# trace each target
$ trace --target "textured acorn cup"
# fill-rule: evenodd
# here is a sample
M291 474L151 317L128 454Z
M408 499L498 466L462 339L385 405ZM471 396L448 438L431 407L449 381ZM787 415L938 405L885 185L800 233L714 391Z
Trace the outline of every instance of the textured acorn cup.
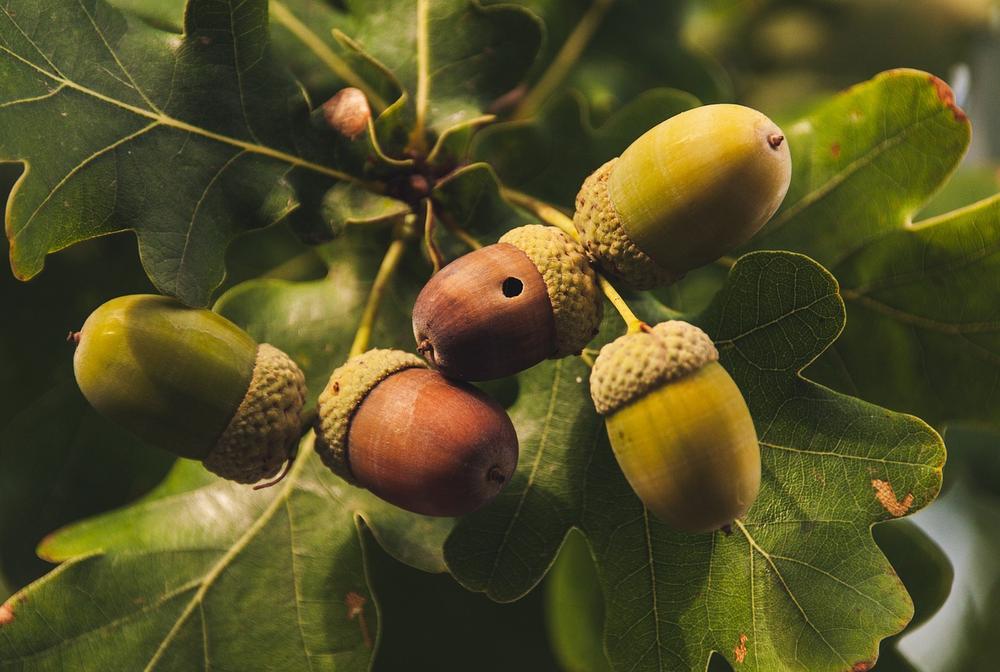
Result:
M597 332L603 308L595 275L581 246L556 227L531 225L510 230L496 243L460 257L431 278L420 293L413 308L413 327L418 349L436 369L448 377L475 381L490 380L515 374L548 358L556 358L579 353Z
M709 337L697 327L681 321L669 321L654 326L651 331L624 335L602 348L591 372L591 392L597 411L604 415L612 449L626 478L647 509L676 530L690 532L710 532L725 527L746 513L758 495L761 473L759 447L750 412L735 382L718 362L718 354Z
M74 358L74 370L80 390L95 409L148 443L185 457L201 460L206 468L227 479L251 484L277 474L299 439L301 410L305 402L306 389L302 372L286 354L267 344L259 345L236 325L210 310L188 308L174 299L153 295L131 295L112 299L93 311L81 330Z
M787 192L792 170L787 140L779 127L758 111L738 105L720 104L695 108L675 116L650 129L627 148L620 157L607 162L585 180L577 197L574 223L589 254L602 268L640 290L675 282L688 271L714 261L750 239L774 214Z
M509 481L517 465L518 443L514 428L504 409L480 390L461 382L449 380L429 369L418 356L395 350L372 350L352 358L334 372L319 399L319 413L316 423L316 450L326 465L348 481L401 508L430 516L457 516L471 512L492 500Z

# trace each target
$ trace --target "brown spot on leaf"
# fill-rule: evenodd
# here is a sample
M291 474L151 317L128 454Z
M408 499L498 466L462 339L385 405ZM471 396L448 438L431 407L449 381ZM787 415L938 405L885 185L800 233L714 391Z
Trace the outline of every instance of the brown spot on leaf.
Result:
M740 634L739 642L734 649L733 653L737 663L743 663L747 654L747 648L746 643L748 640L747 634Z
M855 663L852 667L850 672L867 672L872 669L873 663L869 661L864 661Z
M839 158L841 151L841 147L839 142L836 142L831 145L830 149L831 153L834 158Z
M877 479L873 479L871 483L876 493L876 497L880 503L892 516L897 517L905 515L912 506L914 500L912 493L908 493L902 500L898 500L892 486L889 482Z
M14 610L10 603L6 604L0 606L0 627L7 625L15 620Z
M363 640L366 647L372 649L372 642L364 612L364 607L367 602L367 598L355 592L351 591L346 594L345 601L347 608L347 616L349 620L358 620Z
M937 95L944 104L951 109L953 116L957 122L967 122L967 116L963 110L956 104L954 94L949 85L939 78L933 75L929 75L929 80L934 87Z

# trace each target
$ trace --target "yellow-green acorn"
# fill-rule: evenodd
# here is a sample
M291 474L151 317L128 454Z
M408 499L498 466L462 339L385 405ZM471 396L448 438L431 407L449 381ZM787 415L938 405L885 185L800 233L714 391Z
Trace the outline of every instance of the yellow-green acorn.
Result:
M466 514L492 500L510 480L518 461L517 435L505 410L481 390L428 369L426 363L418 356L398 350L374 349L352 358L333 372L319 399L316 427L316 450L325 464L342 478L405 510L432 516L456 516Z
M699 328L682 321L667 321L643 332L625 334L603 348L594 363L589 384L596 410L604 416L611 445L623 473L643 503L652 513L678 531L709 532L724 528L746 513L758 495L761 472L759 446L751 415L737 385L718 361L718 354L710 338Z
M153 295L131 295L112 299L93 311L78 334L74 363L75 377L84 396L98 412L121 425L146 442L184 457L201 460L206 468L227 479L249 484L275 475L290 458L300 436L300 417L307 393L302 371L285 353L267 344L258 344L246 332L213 311L189 308L171 298Z
M463 380L489 380L512 375L549 358L557 358L579 353L596 334L602 315L602 302L595 274L581 245L556 227L529 224L506 232L498 242L460 257L431 278L419 295L413 308L413 327L418 349L442 374Z
M720 104L696 108L667 119L638 138L618 157L607 162L586 179L577 197L574 223L589 254L602 268L640 290L675 282L688 271L713 261L750 239L774 214L787 192L791 174L791 160L787 142L781 129L762 113L740 105Z

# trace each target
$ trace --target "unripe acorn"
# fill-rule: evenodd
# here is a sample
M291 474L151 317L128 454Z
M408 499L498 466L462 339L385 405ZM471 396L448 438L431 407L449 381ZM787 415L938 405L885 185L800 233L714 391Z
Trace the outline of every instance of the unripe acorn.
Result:
M300 436L300 418L306 395L304 377L298 366L283 352L267 344L257 344L252 337L228 320L210 310L190 308L171 298L153 295L130 295L109 300L90 315L78 335L74 363L75 377L84 396L98 412L123 426L145 442L187 458L201 460L206 468L222 477L242 483L253 483L276 474L291 456Z
M676 530L690 532L709 532L724 528L746 513L758 495L761 472L759 446L750 412L735 382L718 362L718 353L709 337L697 327L681 321L668 321L642 332L623 335L602 349L594 364L589 382L596 410L604 416L612 449L626 478L647 509Z
M782 130L757 110L733 104L718 104L694 108L670 118L641 135L618 157L607 162L585 180L576 200L574 223L589 254L602 268L640 290L677 281L688 271L715 260L750 239L774 214L787 192L791 174L790 152Z
M558 228L530 224L507 232L496 243L462 256L434 275L421 291L413 308L413 327L418 349L436 369L448 377L475 381L490 380L515 374L548 358L557 358L579 353L596 334L602 314L602 303L595 275L581 246Z
M401 351L374 349L352 358L335 370L319 399L319 414L316 421L316 450L325 464L342 478L405 510L432 516L456 516L466 514L491 501L509 481L517 465L518 445L515 429L503 408L481 391L465 383L450 380L429 369L418 356Z

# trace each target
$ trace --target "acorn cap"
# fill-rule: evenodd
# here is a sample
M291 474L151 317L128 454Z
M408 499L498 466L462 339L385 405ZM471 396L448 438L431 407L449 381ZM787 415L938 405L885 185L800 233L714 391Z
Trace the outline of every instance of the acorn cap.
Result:
M686 322L674 320L658 324L649 331L625 334L602 348L593 366L590 379L591 394L598 414L607 415L638 399L667 382L686 376L717 360L719 355L709 336L699 328Z
M543 225L527 225L510 230L500 238L498 242L510 244L523 251L537 268L543 278L551 304L554 321L556 350L552 357L557 358L579 353L597 332L600 324L603 306L595 274L581 245L557 228Z
M350 467L347 451L349 426L354 413L374 387L393 374L409 368L427 368L426 363L419 356L399 350L383 349L374 349L351 358L333 372L326 387L319 397L316 425L316 450L327 467L349 482L355 483Z
M216 444L203 459L204 466L217 475L237 482L250 484L275 475L290 457L293 447L300 438L300 415L307 395L304 374L292 359L282 351L268 344L260 344L258 348L250 385L242 401Z
M576 208L573 219L575 228L581 235L581 242L591 259L599 262L609 273L626 280L637 289L646 289L675 282L680 276L660 267L629 237L613 204L608 189L608 182L618 158L616 157L607 162L586 178L576 198Z

